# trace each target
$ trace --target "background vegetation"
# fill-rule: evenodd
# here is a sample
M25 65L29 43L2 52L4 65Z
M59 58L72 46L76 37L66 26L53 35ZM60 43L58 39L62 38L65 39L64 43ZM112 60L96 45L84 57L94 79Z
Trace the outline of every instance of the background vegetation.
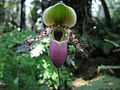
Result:
M43 23L42 18L42 14L45 9L50 6L58 2L60 0L0 0L0 90L50 90L48 89L55 90L58 88L58 76L56 68L52 64L49 57L49 37L43 38L45 39L33 41L33 39L39 35L40 30L46 27ZM120 85L120 25L120 0L63 0L64 3L74 8L77 14L77 22L75 26L71 29L76 34L80 41L84 43L86 49L89 53L90 58L88 59L84 57L81 53L77 51L73 45L69 42L68 51L69 53L68 58L65 63L60 70L62 85L63 90L75 90L73 89L80 90L119 90L120 88L119 83Z

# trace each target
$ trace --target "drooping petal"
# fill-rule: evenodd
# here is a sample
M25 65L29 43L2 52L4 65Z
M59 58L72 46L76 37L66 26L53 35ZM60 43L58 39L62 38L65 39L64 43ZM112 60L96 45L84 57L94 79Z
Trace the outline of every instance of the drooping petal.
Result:
M50 45L50 58L55 67L59 68L63 63L64 65L64 63L67 58L67 41L59 42L55 40L51 40Z
M81 41L80 43L80 41L73 32L69 32L69 41L73 43L77 50L81 52L85 55L86 58L89 58L89 55L85 48L85 47L82 43Z

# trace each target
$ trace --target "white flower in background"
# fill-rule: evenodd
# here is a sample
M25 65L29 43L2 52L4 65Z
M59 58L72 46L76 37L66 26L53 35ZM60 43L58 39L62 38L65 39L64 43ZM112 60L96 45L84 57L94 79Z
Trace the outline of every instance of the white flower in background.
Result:
M41 54L43 54L44 50L45 52L44 46L39 44L40 45L34 46L36 47L32 50L30 52L31 57L37 57Z

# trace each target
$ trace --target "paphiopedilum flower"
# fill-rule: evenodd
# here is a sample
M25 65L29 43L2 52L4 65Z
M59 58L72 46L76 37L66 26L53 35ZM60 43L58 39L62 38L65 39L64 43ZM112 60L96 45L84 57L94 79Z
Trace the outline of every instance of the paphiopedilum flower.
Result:
M69 28L74 26L76 22L76 14L74 10L70 7L66 5L62 2L56 4L52 6L51 6L44 11L43 16L43 20L46 25L50 27L51 27L50 46L50 58L53 64L58 68L64 63L67 58L67 44L69 36L68 35L68 30L65 28Z
M36 40L41 39L50 34L50 58L55 67L59 68L63 63L64 65L64 63L67 58L67 42L70 41L72 42L77 49L77 50L81 51L88 59L88 55L85 50L83 45L75 35L71 30L70 32L70 28L74 26L76 22L76 14L74 10L70 7L66 5L65 4L60 2L61 3L54 4L56 5L51 6L44 11L43 15L43 19L44 23L49 27L47 29L43 29L36 37L34 40ZM29 45L31 44L30 42Z

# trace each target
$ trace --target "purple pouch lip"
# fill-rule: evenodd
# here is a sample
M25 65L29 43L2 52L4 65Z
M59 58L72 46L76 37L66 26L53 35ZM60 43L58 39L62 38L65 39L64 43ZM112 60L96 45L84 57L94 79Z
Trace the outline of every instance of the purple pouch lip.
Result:
M51 32L50 43L50 58L54 66L58 68L61 67L61 64L62 66L67 58L67 47L68 37L69 39L67 32L64 28L59 25L55 27L54 27Z
M50 58L54 66L58 68L62 66L67 58L67 41L58 42L58 41L51 39L50 46Z

